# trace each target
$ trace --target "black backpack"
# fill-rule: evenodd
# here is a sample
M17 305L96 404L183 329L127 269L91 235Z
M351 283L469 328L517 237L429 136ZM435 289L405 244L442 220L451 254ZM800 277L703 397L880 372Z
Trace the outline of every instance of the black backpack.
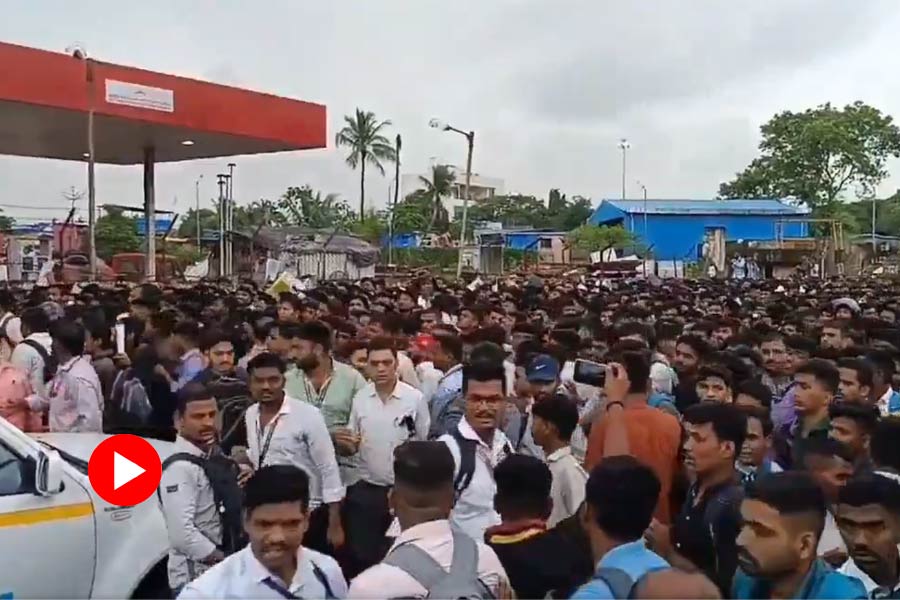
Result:
M452 430L451 435L458 445L460 452L460 461L459 470L454 480L455 497L458 500L471 483L474 476L476 464L476 453L478 442L464 437L459 431L458 427ZM506 454L512 454L512 448L507 444L505 450Z
M43 375L44 383L48 383L55 377L58 366L58 361L54 355L46 350L44 346L35 340L29 339L25 339L22 343L27 345L36 350L41 357L44 365L43 370Z
M172 464L178 461L187 461L202 468L213 489L214 501L219 515L222 528L222 543L220 548L225 555L230 555L244 548L248 542L242 521L242 492L238 482L239 467L234 461L224 455L216 455L209 458L205 458L187 453L177 453L168 457L162 464L162 471Z

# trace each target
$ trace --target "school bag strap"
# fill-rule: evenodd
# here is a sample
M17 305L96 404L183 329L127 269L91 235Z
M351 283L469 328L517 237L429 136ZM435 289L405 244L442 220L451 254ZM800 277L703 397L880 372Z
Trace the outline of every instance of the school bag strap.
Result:
M460 432L458 427L451 432L452 437L457 443L460 453L460 463L458 472L454 480L454 487L456 499L458 499L469 486L473 479L476 466L476 451L478 442L464 437Z
M620 599L626 599L630 597L631 591L635 583L631 577L623 570L611 567L599 567L595 573L594 578L603 581L610 589L613 598Z

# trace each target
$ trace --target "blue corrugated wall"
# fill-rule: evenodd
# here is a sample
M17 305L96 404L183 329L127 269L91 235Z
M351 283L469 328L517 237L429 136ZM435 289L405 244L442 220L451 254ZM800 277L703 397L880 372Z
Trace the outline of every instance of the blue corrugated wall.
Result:
M653 254L657 259L690 261L697 259L707 228L724 227L727 241L748 240L776 240L776 223L785 217L765 215L663 215L648 214L647 219L647 239L645 239L643 214L625 214L622 224L625 228L634 233L642 244L653 247ZM784 223L782 237L808 237L808 225L804 223Z

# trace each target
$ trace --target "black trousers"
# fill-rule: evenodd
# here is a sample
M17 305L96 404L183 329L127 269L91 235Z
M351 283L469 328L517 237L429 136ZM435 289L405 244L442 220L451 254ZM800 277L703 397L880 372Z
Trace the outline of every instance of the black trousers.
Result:
M348 580L367 568L380 562L386 554L388 545L385 534L391 522L391 517L388 504L388 486L379 486L361 480L348 488L342 509L342 517L346 540L343 567Z

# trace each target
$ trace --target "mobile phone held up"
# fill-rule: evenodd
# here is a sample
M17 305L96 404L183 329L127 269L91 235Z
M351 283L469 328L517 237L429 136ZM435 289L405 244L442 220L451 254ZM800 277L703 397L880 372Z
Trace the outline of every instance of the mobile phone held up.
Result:
M576 359L574 367L574 373L573 378L574 382L595 387L602 388L605 383L607 369L607 365L601 363L580 359Z

